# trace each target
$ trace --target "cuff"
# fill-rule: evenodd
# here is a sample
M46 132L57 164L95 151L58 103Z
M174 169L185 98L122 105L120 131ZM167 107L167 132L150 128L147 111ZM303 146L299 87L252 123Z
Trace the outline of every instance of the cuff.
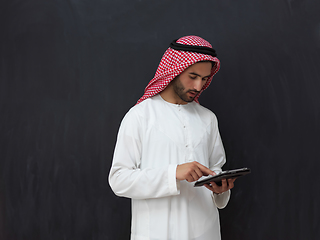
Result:
M217 207L217 208L221 209L225 208L228 203L229 199L230 199L231 191L229 190L225 192L220 194L213 193L212 196L214 202Z

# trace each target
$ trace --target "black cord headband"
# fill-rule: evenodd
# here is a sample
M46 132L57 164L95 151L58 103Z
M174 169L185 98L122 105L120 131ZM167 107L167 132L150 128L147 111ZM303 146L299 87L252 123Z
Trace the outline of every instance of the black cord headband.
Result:
M216 51L212 48L202 46L186 45L175 42L179 39L172 41L170 45L170 48L177 50L187 51L200 53L210 55L214 57L216 57L217 56Z

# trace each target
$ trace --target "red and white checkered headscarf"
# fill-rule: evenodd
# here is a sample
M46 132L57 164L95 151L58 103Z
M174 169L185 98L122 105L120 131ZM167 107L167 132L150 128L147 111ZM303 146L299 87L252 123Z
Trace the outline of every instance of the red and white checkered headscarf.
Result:
M145 89L144 95L138 100L137 104L141 103L142 101L159 93L164 90L173 79L179 75L186 69L190 66L200 61L210 61L215 62L215 64L211 71L211 74L208 80L194 100L198 103L198 99L201 93L208 87L211 82L213 77L218 71L220 67L220 62L218 58L206 54L194 52L178 50L175 50L169 47L164 54L161 60L157 70L153 79L149 83ZM211 44L207 41L200 37L196 36L186 36L177 40L176 42L184 45L201 46L212 48Z

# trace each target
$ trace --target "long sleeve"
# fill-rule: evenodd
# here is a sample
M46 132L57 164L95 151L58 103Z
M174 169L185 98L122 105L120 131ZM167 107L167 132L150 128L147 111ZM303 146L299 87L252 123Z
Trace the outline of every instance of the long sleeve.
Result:
M210 157L210 169L214 171L218 174L222 171L221 167L225 164L226 160L225 153L220 135L218 129L218 123L216 118L214 115L214 118L212 122L212 129L214 129L212 139L213 139L212 150ZM221 194L212 194L212 197L215 204L219 209L223 209L227 204L230 198L231 192L229 189L228 191Z
M142 121L137 112L129 111L122 122L118 134L117 141L114 153L112 165L109 176L109 184L116 195L136 199L156 198L179 194L179 183L176 179L176 164L167 165L160 168L149 168L141 169L140 166L143 132Z

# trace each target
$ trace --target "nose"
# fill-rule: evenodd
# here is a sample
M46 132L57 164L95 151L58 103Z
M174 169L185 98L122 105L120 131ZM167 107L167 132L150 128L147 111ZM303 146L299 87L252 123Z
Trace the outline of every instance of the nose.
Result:
M200 78L195 81L194 82L194 89L199 92L200 92L202 88L204 83L203 82L201 78Z

